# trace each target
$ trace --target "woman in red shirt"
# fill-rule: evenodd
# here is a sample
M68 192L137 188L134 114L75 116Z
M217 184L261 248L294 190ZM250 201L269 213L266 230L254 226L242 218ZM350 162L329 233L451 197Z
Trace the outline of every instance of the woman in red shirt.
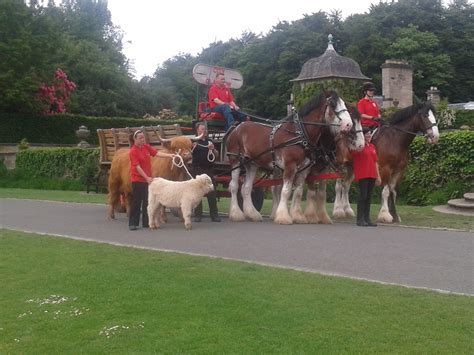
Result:
M365 144L363 151L352 151L351 153L353 160L353 167L355 178L359 185L359 197L357 207L357 226L377 226L377 224L370 221L370 209L372 192L375 184L380 185L381 182L377 160L377 155L375 147L371 142L372 132L367 126L363 128Z
M362 91L364 96L358 103L357 108L360 114L361 118L361 122L362 126L377 127L381 124L377 121L381 119L380 111L378 106L374 99L375 89L376 89L374 83L368 82L364 83Z
M161 157L172 158L175 156L169 153L159 152L154 148L148 144L145 143L145 138L144 133L140 130L136 130L132 136L133 144L130 150L129 154L131 166L132 197L131 208L129 218L129 230L137 230L139 225L140 217L140 213L142 216L142 228L148 228L148 215L147 211L148 201L148 185L153 180L151 168L151 156L156 156Z

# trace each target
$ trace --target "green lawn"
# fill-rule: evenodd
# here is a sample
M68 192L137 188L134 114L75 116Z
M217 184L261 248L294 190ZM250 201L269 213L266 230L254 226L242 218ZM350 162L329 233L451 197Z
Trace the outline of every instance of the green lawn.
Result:
M472 354L474 350L474 298L389 286L236 262L127 248L0 230L0 353L153 353L389 353L427 353Z
M437 228L449 228L470 231L474 231L474 218L466 216L444 214L434 211L431 206L426 206L420 207L414 206L400 205L397 207L402 219L401 225ZM99 194L74 191L44 190L37 190L6 188L0 188L0 197L23 198L88 203L94 203L105 204L108 197L104 194ZM221 198L219 202L219 211L227 213L229 209L229 198ZM263 213L269 215L271 211L271 201L266 199L263 209ZM375 221L380 205L373 204L371 210L373 219ZM327 209L331 216L333 204L328 202ZM342 221L349 223L355 223L354 218L349 218ZM354 211L356 210L355 204L353 207ZM205 207L207 202L205 198Z

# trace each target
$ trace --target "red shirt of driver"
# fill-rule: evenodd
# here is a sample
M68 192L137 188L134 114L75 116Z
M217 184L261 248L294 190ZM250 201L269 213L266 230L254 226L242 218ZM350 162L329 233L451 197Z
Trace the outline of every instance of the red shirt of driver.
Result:
M146 174L147 176L152 177L151 166L151 156L155 156L157 154L157 150L148 144L145 144L140 148L134 144L131 148L129 154L131 165L131 182L146 182L146 180L141 176L137 170L138 164Z
M219 105L214 102L216 98L226 103L229 103L235 100L230 90L227 86L225 86L221 88L215 84L210 87L208 94L208 99L210 109L211 108L213 108Z

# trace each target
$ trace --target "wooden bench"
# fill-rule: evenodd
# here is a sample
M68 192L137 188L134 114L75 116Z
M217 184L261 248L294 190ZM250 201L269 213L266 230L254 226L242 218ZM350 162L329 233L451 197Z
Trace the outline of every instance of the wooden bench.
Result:
M163 125L121 128L99 129L97 131L100 147L99 170L98 174L88 181L87 180L86 187L88 193L91 185L95 186L95 190L98 191L99 187L103 186L107 187L108 174L113 158L118 150L124 148L130 148L130 135L139 130L144 131L146 143L158 149L161 149L161 143L158 137L158 134L162 138L170 138L183 135L183 131L179 124L173 124L171 125Z

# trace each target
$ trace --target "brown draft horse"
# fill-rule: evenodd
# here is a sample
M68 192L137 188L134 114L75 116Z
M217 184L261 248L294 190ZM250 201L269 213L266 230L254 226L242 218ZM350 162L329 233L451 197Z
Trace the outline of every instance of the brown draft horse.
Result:
M395 188L402 178L406 169L409 159L409 146L419 131L426 135L428 144L436 144L439 139L439 131L436 124L435 109L429 101L407 107L398 111L374 133L372 143L376 146L379 166L383 189L382 191L381 208L378 215L378 221L388 223L402 221L395 208L396 194ZM350 185L354 177L350 166L343 182L339 180L336 183L336 197L333 212L335 218L354 216L354 213L350 206L348 194Z
M276 167L283 171L283 186L280 200L275 215L274 222L281 224L290 224L294 221L304 220L304 216L300 215L289 214L287 203L294 183L296 187L295 193L303 193L303 184L309 172L308 168L311 162L309 150L316 146L322 135L325 127L330 127L329 131L335 136L340 132L348 132L353 126L352 120L343 101L335 91L329 91L313 99L300 110L299 114L293 116L293 120L284 122L274 126L252 122L245 122L239 125L228 134L226 141L227 153L232 171L232 178L229 186L231 197L229 219L233 221L243 221L247 217L254 221L262 221L262 216L255 208L251 200L251 191L258 168L271 172ZM239 207L237 199L241 166L244 166L246 171L244 183L242 187L243 211Z

